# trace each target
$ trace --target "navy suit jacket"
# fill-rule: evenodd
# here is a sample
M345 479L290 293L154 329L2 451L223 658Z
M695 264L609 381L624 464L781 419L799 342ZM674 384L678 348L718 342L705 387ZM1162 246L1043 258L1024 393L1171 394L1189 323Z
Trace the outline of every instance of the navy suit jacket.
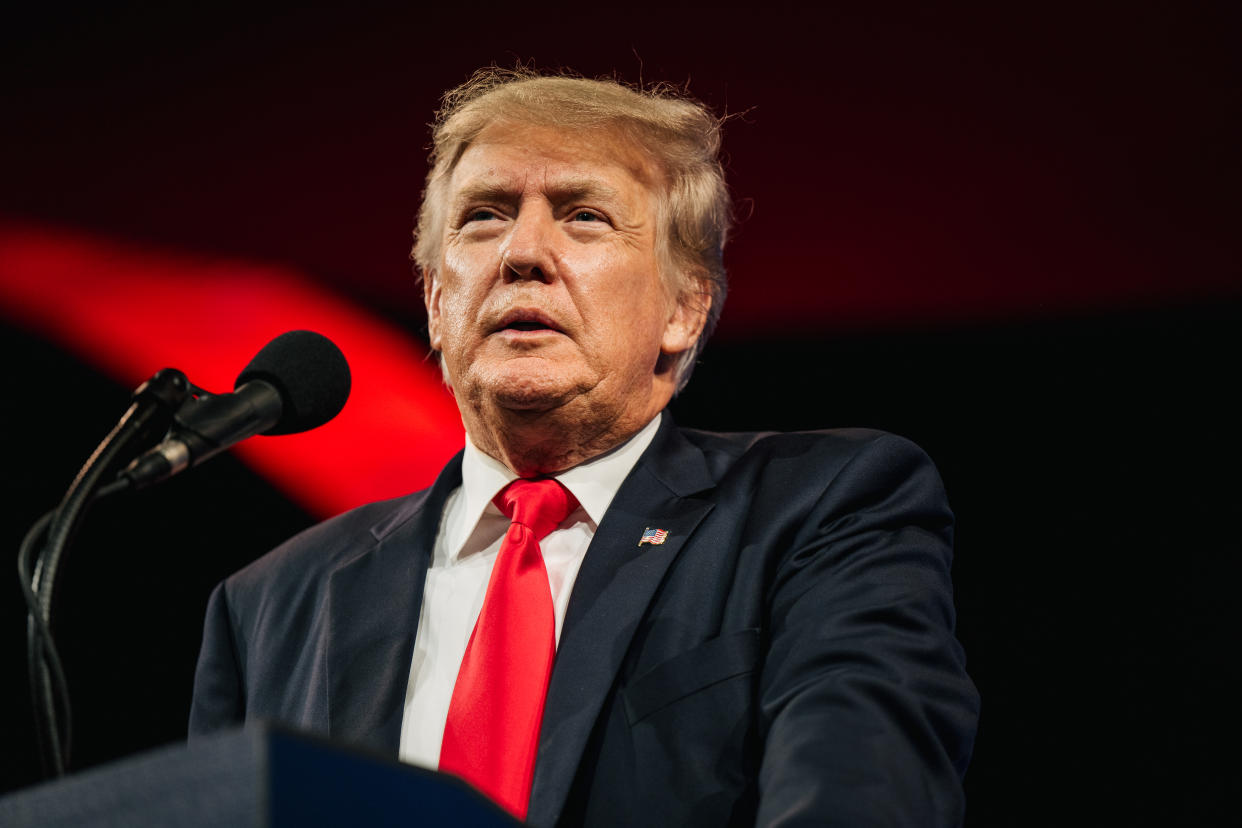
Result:
M547 696L528 818L534 825L953 825L964 817L961 783L972 747L979 701L956 640L950 574L952 518L935 468L917 446L888 434L858 430L805 433L718 434L678 429L666 413L657 435L619 490L588 549L570 600ZM460 454L427 491L361 507L307 530L220 584L210 598L190 720L191 736L251 719L273 719L396 755L424 581L445 500L460 483ZM637 544L648 527L669 532L663 545Z

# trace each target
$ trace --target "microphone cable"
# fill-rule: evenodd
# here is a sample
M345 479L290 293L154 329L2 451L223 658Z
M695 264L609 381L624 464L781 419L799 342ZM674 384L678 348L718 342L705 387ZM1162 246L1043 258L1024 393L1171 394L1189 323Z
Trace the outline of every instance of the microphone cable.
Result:
M129 487L128 481L118 480L101 488L101 482L130 458L157 442L168 428L177 409L192 392L185 375L174 369L162 369L135 390L130 408L89 457L59 505L38 520L25 537L18 554L18 570L27 607L27 653L31 694L36 718L36 734L45 775L63 776L68 766L71 744L72 720L68 686L50 623L55 584L60 562L91 502ZM46 535L46 540L40 549L39 539Z

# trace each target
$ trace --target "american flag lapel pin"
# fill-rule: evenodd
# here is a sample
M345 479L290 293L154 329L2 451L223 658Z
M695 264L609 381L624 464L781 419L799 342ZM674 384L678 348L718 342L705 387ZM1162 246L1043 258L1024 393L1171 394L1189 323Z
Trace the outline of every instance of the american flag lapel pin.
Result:
M644 529L638 544L640 547L644 544L659 545L663 544L668 534L668 530L658 529L653 529L648 527Z

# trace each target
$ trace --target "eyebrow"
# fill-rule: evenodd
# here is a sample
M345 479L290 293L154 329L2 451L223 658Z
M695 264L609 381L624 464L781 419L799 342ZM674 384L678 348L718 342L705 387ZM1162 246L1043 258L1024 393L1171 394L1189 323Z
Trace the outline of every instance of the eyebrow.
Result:
M617 189L599 180L587 178L569 178L555 182L549 189L555 200L570 200L582 198L615 198L619 195Z
M617 189L599 180L590 178L566 178L555 182L548 190L549 195L554 202L560 202L588 198L616 199L619 194ZM511 201L519 189L516 184L504 181L481 181L467 184L453 198L454 205L477 201Z

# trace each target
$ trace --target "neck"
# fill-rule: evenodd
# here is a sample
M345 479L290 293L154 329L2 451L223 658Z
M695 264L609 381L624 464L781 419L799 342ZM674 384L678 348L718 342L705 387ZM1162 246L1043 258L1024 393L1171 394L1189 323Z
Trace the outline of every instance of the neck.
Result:
M463 420L471 440L481 451L502 463L520 477L556 474L597 457L617 447L632 437L657 415L664 406L653 401L653 405L621 413L600 411L601 416L583 417L580 412L515 410L498 408L491 411L469 410L462 405Z

